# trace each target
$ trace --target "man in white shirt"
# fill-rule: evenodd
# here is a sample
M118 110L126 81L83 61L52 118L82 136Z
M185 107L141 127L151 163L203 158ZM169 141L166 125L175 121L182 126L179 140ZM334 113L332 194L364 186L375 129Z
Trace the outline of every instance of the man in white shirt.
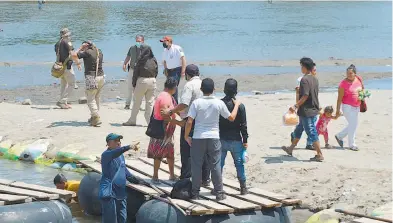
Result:
M231 114L223 101L216 98L212 95L214 91L214 83L212 79L206 77L201 84L201 90L203 93L203 97L195 100L190 107L188 115L188 118L185 129L185 139L191 147L191 160L192 182L192 195L191 199L199 199L199 193L202 179L202 166L206 155L211 172L211 175L214 187L212 194L216 195L216 200L224 200L226 197L223 190L223 187L221 171L221 146L219 132L219 121L220 115L225 118L231 121L235 121L240 103L241 102L237 101ZM189 136L194 119L195 121L195 127L192 139Z
M169 116L175 113L179 113L184 123L186 122L188 115L189 108L194 101L199 98L203 96L201 89L201 85L202 81L199 76L200 76L199 69L197 65L191 64L186 66L185 77L187 81L183 89L179 105L172 109L161 110L161 114L164 116ZM182 162L180 179L191 178L191 167L190 146L185 140L184 133L185 135L185 130L184 125L181 129L180 144L181 164ZM205 161L202 167L202 186L208 186L210 182L210 172L206 160ZM192 137L194 128L192 128L189 136Z
M173 39L169 36L165 36L164 38L159 41L163 43L164 50L163 55L164 72L167 77L175 77L178 82L179 85L181 77L185 75L186 63L185 55L182 48L180 46L173 44ZM178 92L176 89L176 93L173 96L178 104Z

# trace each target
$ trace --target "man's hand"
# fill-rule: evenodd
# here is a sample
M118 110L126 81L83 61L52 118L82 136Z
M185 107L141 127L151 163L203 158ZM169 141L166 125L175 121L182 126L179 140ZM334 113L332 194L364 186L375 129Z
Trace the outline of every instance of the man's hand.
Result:
M181 76L184 77L185 75L185 71L182 70L181 72Z
M232 99L232 100L234 104L239 106L241 104L240 100L238 100Z
M290 112L295 113L296 112L296 108L293 106L292 105L289 109Z
M123 64L123 71L126 72L128 71L125 69L127 69L126 64Z
M77 64L77 67L80 72L82 69L81 64Z
M192 138L190 137L185 136L185 139L186 141L189 145L190 147L192 144Z
M140 142L138 142L132 145L130 145L130 148L134 150L134 151L138 151L140 148Z
M243 143L244 150L245 149L249 148L248 147L248 143Z

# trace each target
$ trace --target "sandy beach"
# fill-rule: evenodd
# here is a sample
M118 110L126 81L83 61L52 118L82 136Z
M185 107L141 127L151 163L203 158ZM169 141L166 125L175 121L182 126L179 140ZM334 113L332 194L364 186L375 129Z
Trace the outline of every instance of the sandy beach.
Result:
M372 98L368 99L369 112L360 114L360 122L357 135L357 140L360 151L356 152L345 149L336 148L323 151L326 160L322 163L314 163L307 160L315 154L305 149L305 136L299 144L299 149L294 151L294 157L289 157L279 148L283 145L289 145L289 135L293 128L282 126L282 116L288 107L294 103L294 93L286 93L240 97L247 109L248 121L250 137L248 149L251 159L246 166L248 182L251 186L255 186L276 192L281 192L303 200L302 208L306 208L314 211L335 207L340 207L365 214L369 213L375 208L392 200L392 128L391 124L392 116L392 90L372 91ZM71 144L84 144L87 148L79 154L92 157L100 155L105 148L105 136L112 131L124 135L123 144L141 141L141 150L137 152L131 152L132 156L146 156L148 138L145 134L146 127L142 110L138 116L138 124L143 125L138 127L124 127L120 125L130 117L130 111L123 110L124 101L103 103L100 112L103 123L101 127L94 128L87 125L89 113L86 105L74 104L71 110L61 110L52 105L35 105L27 106L6 102L0 103L1 135L16 142L20 141L38 139L43 136L52 139L55 148L62 148ZM337 146L333 135L341 130L346 122L344 117L330 123L329 130L332 145ZM335 105L337 93L320 93L320 106ZM231 179L235 179L236 173L231 157L228 155L225 176ZM179 127L176 131L176 158L179 158ZM51 92L43 92L42 94L51 94Z

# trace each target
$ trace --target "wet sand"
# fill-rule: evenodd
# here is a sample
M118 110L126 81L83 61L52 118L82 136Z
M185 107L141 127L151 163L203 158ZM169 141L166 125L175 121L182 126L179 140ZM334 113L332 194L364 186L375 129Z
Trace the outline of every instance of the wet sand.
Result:
M216 92L222 92L225 81L229 78L235 78L238 82L239 92L245 92L260 91L265 92L285 90L293 90L297 84L297 78L302 75L299 73L293 73L265 75L250 75L246 74L242 75L231 75L211 76L215 83ZM25 99L31 99L34 104L55 104L58 99L59 101L60 84L51 84L53 85L39 86L34 86L12 89L0 89L0 101L13 103ZM103 101L112 101L119 97L124 100L127 97L128 85L126 80L108 80L102 94ZM318 72L319 83L321 88L337 87L339 82L345 77L345 70L342 72ZM370 72L360 74L365 80L391 77L392 74L387 72ZM85 95L83 81L78 81L79 89L75 90L69 99L71 103L75 103L81 97ZM165 79L161 74L157 79L157 90L161 91L163 87ZM185 82L184 78L180 84L179 90L181 89ZM202 78L209 77L202 74Z

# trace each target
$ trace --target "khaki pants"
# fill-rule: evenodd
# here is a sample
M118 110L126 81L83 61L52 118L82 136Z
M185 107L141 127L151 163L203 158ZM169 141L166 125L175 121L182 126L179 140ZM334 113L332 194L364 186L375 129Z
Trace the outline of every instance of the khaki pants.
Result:
M61 79L61 87L60 98L59 102L62 103L67 104L67 100L68 98L71 94L75 86L75 74L72 67L71 68L70 70L66 69L65 69L64 73L60 79Z
M100 101L100 97L101 91L105 83L104 77L102 76L97 76L96 79L98 85L98 89L90 90L86 90L87 104L90 110L92 118L93 117L98 116L99 107Z
M128 74L128 97L127 95L126 105L131 105L131 102L133 98L133 91L134 89L132 85L132 79L134 70L131 67Z
M129 120L128 121L129 123L136 124L137 114L139 113L139 109L141 105L143 97L145 98L145 117L147 124L149 124L150 118L152 111L154 99L154 95L156 88L156 78L147 78L141 77L139 78L138 78L136 86L134 90L134 102L132 108L131 116Z

